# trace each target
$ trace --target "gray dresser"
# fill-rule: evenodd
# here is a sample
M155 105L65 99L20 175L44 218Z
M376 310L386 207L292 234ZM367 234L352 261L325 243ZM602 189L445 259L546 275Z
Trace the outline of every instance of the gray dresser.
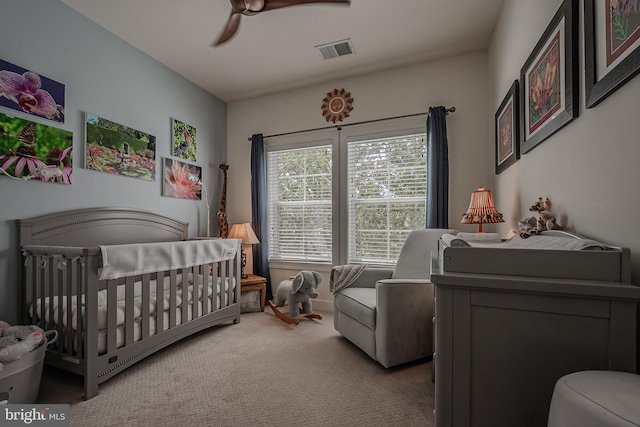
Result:
M640 300L640 287L630 285L629 251L625 249L606 251L573 251L440 247L440 263L432 277L435 288L435 346L436 426L546 426L549 406L556 381L565 374L583 370L610 370L637 372L638 361L637 340L637 305Z

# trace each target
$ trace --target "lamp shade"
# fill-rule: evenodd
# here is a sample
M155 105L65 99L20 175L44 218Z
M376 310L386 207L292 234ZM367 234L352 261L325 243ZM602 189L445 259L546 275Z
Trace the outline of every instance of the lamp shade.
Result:
M479 224L479 232L482 233L482 224L487 223L499 223L504 222L503 215L496 209L491 191L487 190L483 187L478 187L478 189L472 193L468 210L463 214L461 223L466 224Z
M228 235L228 238L233 238L242 240L242 244L256 244L260 243L260 242L249 223L237 223L232 225L231 229Z

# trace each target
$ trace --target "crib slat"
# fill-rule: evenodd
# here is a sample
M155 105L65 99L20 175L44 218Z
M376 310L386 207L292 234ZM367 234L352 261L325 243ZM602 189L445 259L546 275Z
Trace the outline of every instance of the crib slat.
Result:
M61 343L62 349L66 354L71 355L73 354L73 339L74 335L73 318L73 296L77 294L76 283L74 275L76 259L67 259L66 272L66 278L65 282L67 287L66 296L67 311L66 309L66 328L63 328L63 332L59 339ZM76 305L77 303L76 311L81 310L79 297L76 297ZM65 329L68 333L64 333Z
M181 281L182 285L181 288L182 294L181 317L180 324L185 323L188 319L189 295L188 297L189 292L189 288L188 275L189 269L183 268L181 272L181 277L182 277Z
M209 313L209 281L210 277L209 272L212 264L206 264L201 266L200 272L203 278L203 284L202 307L202 314L203 316Z
M200 281L200 266L192 266L193 282L193 288L192 307L192 319L196 319L196 318L200 317L200 306L201 306L199 297L200 289L199 291Z
M176 326L176 310L177 306L176 299L176 291L177 287L176 280L176 271L171 269L170 274L170 294L169 317L169 328L172 328Z
M66 267L61 270L60 260L54 258L52 261L53 264L52 269L53 275L52 280L54 289L56 289L55 293L55 297L58 307L58 315L56 320L55 318L55 328L60 336L62 336L63 330L64 313L65 311L63 308L65 303L64 294L65 277ZM63 343L59 339L54 345L56 350L61 351L63 350Z
M60 260L52 257L52 284L54 291L54 297L58 307L58 314L56 320L54 312L54 322L55 328L58 332L58 334L62 334L63 330L64 309L63 308L64 301L63 294L63 287L64 283L62 275L63 271L60 268ZM59 341L54 344L56 350L62 350L62 343Z
M63 281L66 287L66 292L64 295L64 299L66 303L66 327L62 323L62 335L59 331L59 341L60 351L65 352L70 356L73 343L73 319L72 315L73 311L73 300L72 298L74 294L73 270L75 259L68 259L65 269L65 274ZM69 333L64 333L65 329Z
M134 276L127 276L125 282L125 341L126 345L131 345L134 341L134 291L135 289Z
M77 297L77 301L78 307L76 313L76 356L82 358L85 356L84 351L83 339L85 328L85 310L89 310L87 298L87 289L88 284L83 279L85 273L84 268L84 262L81 262L87 258L82 258L81 260L75 263L74 273L72 281L75 285L75 289Z
M141 284L141 339L149 338L149 318L150 288L150 274L143 274Z
M25 314L25 324L37 324L37 320L38 314L36 305L38 301L37 297L36 272L36 268L35 268L37 261L34 256L28 254L27 259L26 277L25 290L27 297L30 297L29 305L25 306L25 311L32 307L31 312L27 311Z
M228 263L225 261L220 262L219 277L218 285L219 287L219 308L223 308L227 305L226 302L227 298L225 287L226 284L225 279L227 272Z
M156 335L164 330L164 284L165 276L164 272L156 272L156 308L155 312L156 326Z
M110 353L116 350L117 346L117 280L113 279L114 280L107 280L107 352Z
M45 320L46 330L53 329L55 328L55 319L53 307L53 304L55 300L54 286L52 278L53 275L54 261L53 257L49 256L47 258L47 264L45 270L45 275L46 291L49 301L52 306L49 310L49 314Z
M220 303L221 292L220 285L220 271L222 268L222 264L219 260L215 265L214 273L211 275L211 279L213 282L212 286L213 290L213 294L211 297L212 304L211 311L215 311L221 308Z
M45 269L40 269L35 273L36 279L36 292L37 298L41 298L41 302L40 309L38 326L46 330L46 306L44 302L46 297L45 286ZM39 265L46 260L46 257L42 256L35 257L35 262Z

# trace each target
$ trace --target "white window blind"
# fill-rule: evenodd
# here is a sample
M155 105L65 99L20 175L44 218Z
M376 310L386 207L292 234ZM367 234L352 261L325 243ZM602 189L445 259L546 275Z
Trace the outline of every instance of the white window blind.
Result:
M347 147L348 159L348 218L349 224L348 263L357 263L394 264L410 230L425 227L426 203L426 135L423 133L399 137L349 142Z
M332 252L332 149L330 144L308 148L300 148L267 152L268 190L269 255L270 260L283 260L331 262Z

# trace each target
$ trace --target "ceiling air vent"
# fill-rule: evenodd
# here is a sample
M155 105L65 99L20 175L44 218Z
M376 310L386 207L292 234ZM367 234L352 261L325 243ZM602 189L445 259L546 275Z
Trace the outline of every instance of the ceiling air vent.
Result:
M322 45L314 46L319 52L323 59L327 59L354 54L355 53L351 39L343 40Z

